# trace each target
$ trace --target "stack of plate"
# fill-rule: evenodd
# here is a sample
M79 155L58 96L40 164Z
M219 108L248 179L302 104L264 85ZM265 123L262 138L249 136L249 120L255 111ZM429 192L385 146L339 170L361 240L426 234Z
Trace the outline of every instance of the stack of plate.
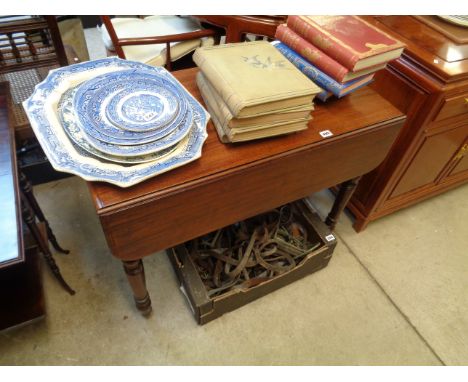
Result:
M147 66L140 63L112 58L77 64L51 71L45 81L38 85L30 98L23 103L36 135L51 163L57 170L70 172L89 180L107 181L122 187L126 187L185 164L200 157L202 146L207 136L206 127L209 116L205 110L165 68Z

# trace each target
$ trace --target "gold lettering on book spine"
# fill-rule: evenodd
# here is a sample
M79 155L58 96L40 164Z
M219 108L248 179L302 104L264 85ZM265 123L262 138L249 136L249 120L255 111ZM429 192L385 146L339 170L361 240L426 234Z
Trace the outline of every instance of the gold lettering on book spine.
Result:
M303 49L302 49L300 53L303 57L307 58L309 61L314 62L319 59L321 55L316 51L311 50L311 49L307 47Z
M300 22L300 20L299 18L295 18L293 23L293 27L296 31L297 33L301 35L305 35L306 30L310 28L307 27L309 26L304 23Z
M291 47L294 49L298 48L299 42L299 37L297 36L293 36L292 34L288 33L286 37L290 37L289 38L291 42Z
M329 48L333 45L332 41L325 37L320 35L313 36L312 43L320 49L325 50Z
M305 66L302 70L302 72L312 80L317 78L319 75L316 69L310 66L306 67Z
M295 49L299 47L299 36L291 36L290 34L292 44L294 49Z
M295 29L299 35L306 36L310 36L309 32L314 29L307 23L303 21L298 17L294 19L293 25ZM333 45L333 41L325 36L319 34L314 36L311 41L314 45L320 49L326 49Z

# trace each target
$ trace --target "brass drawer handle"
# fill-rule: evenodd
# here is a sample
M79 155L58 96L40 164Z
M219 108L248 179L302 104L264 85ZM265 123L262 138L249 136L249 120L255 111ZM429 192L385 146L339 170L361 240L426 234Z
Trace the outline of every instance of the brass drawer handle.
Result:
M453 160L458 160L462 158L468 150L468 143L465 143L460 149L454 157Z

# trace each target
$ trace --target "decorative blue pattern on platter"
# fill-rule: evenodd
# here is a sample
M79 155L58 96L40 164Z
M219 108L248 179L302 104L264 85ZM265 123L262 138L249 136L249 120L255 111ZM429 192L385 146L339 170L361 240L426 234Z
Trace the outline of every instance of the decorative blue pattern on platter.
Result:
M104 153L115 156L127 157L136 156L147 155L158 151L163 150L176 144L185 137L188 133L192 124L193 112L189 106L186 113L174 131L159 139L147 143L139 144L135 144L134 140L132 145L124 145L117 143L115 139L111 139L107 142L95 138L92 135L88 134L89 130L83 129L83 126L79 126L82 128L88 142L91 145L96 149Z
M120 118L124 121L132 122L139 126L146 124L154 123L157 118L162 115L165 108L164 101L160 94L144 93L139 94L135 92L138 95L131 94L125 98L112 109L109 108L105 110L112 115L113 111L116 115L116 118ZM112 99L113 105L117 102L118 96L122 96L122 92ZM177 111L177 103L175 109Z
M179 114L183 114L187 107L186 101L181 96L182 89L175 86L164 78L158 76L151 72L132 69L134 70L126 70L104 74L84 83L79 89L76 95L74 102L75 109L78 113L80 123L84 124L89 123L93 123L95 119L103 116L103 114L112 114L113 118L120 117L107 107L110 106L114 109L119 106L120 94L124 92L123 96L127 96L133 93L148 93L159 96L163 113L158 115L153 114L153 118L146 122L136 122L130 119L114 124L119 128L138 132L148 130L152 130L165 127L169 123ZM113 100L115 96L117 103L110 104Z
M200 157L203 144L207 137L206 126L209 116L205 109L164 69L159 67L151 67L140 63L113 58L107 58L101 60L91 61L60 68L50 72L45 81L37 85L32 95L23 104L35 133L50 162L56 170L68 172L80 176L89 181L105 181L123 187L127 187L138 183L144 180L188 163ZM57 92L60 94L67 90L66 86L67 82L78 76L91 76L100 74L104 71L114 71L130 68L136 68L144 70L152 70L182 88L193 112L193 123L186 140L186 144L178 148L171 154L159 161L127 166L106 162L94 157L90 154L84 155L71 144L61 126L54 119L54 112L53 99Z
M149 83L143 82L144 87L137 88L138 82L133 82L131 89L124 89L113 96L110 100L105 109L106 116L113 124L122 129L136 132L149 131L163 128L170 124L176 117L178 113L184 113L183 108L179 111L179 99L186 105L185 99L180 98L180 92L172 92L167 87L160 90L151 88Z
M128 157L122 157L110 155L99 151L90 145L85 135L80 126L76 121L73 105L73 98L78 88L75 87L65 92L62 97L58 107L58 113L62 126L72 141L81 148L97 157L107 160L111 162L116 162L126 164L130 164L143 163L162 159L162 158L175 151L177 147L180 143L155 153L142 156Z
M184 119L188 110L187 101L184 96L184 91L182 87L177 88L171 84L169 90L163 90L162 85L170 81L158 79L155 75L140 70L135 76L135 70L124 71L118 76L113 73L104 74L88 81L79 87L74 99L74 104L79 123L88 137L110 144L117 145L133 145L150 143L167 135L172 131L177 130L179 134L172 136L171 142L165 141L167 147L176 143L186 135L190 126L190 120ZM122 91L122 85L131 80L133 87L143 91L152 90L157 86L162 96L172 97L177 94L178 107L176 114L167 125L153 130L136 132L122 129L109 121L106 113L107 105L114 95ZM100 150L99 143L96 143L95 147ZM109 154L118 155L120 154L108 152Z

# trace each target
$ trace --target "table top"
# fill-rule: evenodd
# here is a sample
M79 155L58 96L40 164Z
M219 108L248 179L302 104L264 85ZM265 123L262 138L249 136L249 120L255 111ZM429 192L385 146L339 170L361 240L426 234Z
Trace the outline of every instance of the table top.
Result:
M429 71L448 82L451 81L465 79L468 77L468 43L458 43L450 39L440 31L433 28L424 21L421 17L411 16L381 16L375 17L367 16L365 19L405 43L406 47L402 57L403 58L416 61L419 65L423 65ZM460 37L466 38L467 34L468 28L454 26L447 23L446 28L453 32L457 30Z
M0 268L19 262L24 260L22 244L21 220L16 165L16 157L14 139L13 134L8 122L7 99L9 92L8 83L0 82Z
M212 180L222 176L275 157L280 157L285 154L307 149L314 145L327 144L327 141L352 134L358 134L369 128L395 121L404 119L404 115L369 87L365 87L340 100L331 100L324 104L317 101L308 130L290 135L236 144L224 144L220 142L211 121L208 125L208 138L203 148L202 157L192 163L155 177L130 188L122 188L103 182L88 182L98 215L119 210L152 198L161 196L180 191L189 186ZM193 68L172 73L196 99L203 103L194 78L199 69ZM324 130L330 130L334 135L330 138L323 138L319 133Z

